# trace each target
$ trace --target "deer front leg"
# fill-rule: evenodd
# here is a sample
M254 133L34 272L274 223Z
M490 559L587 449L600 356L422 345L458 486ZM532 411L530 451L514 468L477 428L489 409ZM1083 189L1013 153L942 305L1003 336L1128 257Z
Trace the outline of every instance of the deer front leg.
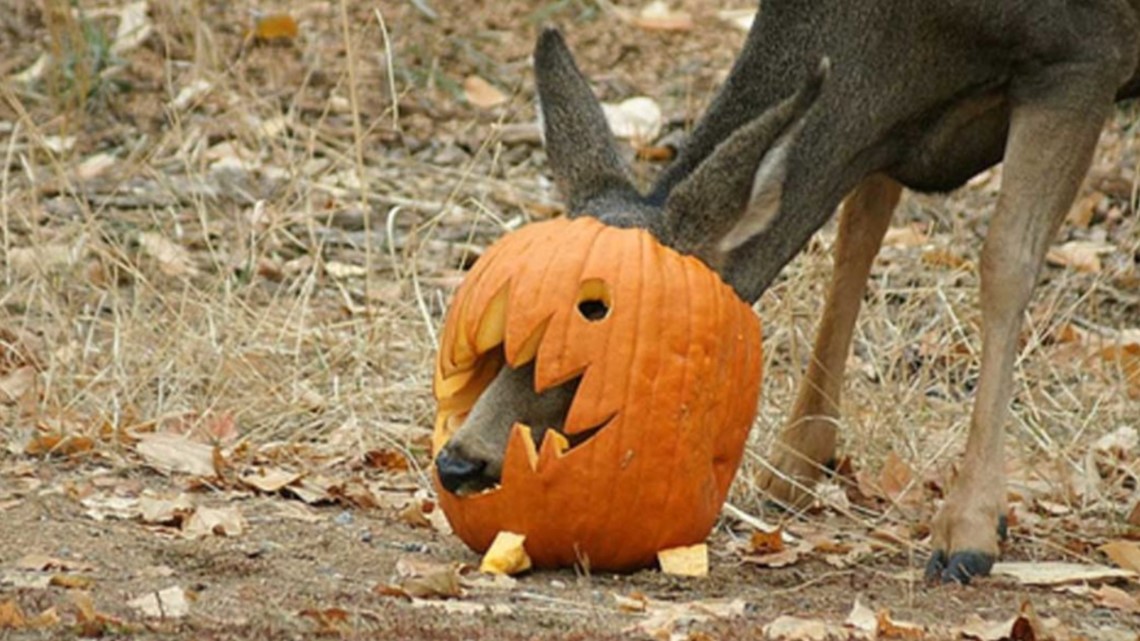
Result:
M929 581L968 583L973 576L987 575L999 552L999 530L1003 530L1006 505L1003 446L1003 425L1007 418L1021 322L1050 242L1070 205L1087 168L1112 97L1105 87L1079 87L1080 98L1070 99L1074 95L1071 84L1069 93L1014 105L1003 168L1003 185L983 249L981 264L981 298L983 329L982 364L961 473L933 523L933 552L925 570ZM1044 86L1064 87L1057 81Z
M834 256L833 274L822 317L818 326L812 355L788 424L779 437L769 457L770 469L763 470L758 478L761 487L771 499L789 506L801 505L809 499L812 486L822 475L824 465L835 456L837 424L842 383L854 327L870 270L900 196L902 186L882 173L866 177L842 204Z

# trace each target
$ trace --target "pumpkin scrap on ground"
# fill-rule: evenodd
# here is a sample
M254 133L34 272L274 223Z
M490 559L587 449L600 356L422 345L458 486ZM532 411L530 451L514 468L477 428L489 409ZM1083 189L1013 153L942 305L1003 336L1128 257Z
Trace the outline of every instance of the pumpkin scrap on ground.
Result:
M525 549L537 567L566 567L579 564L598 570L631 570L653 564L659 551L703 542L712 528L739 465L757 405L761 372L760 322L751 308L703 262L664 246L645 230L610 227L589 216L533 223L500 239L479 259L455 295L443 328L433 387L438 406L432 449L434 457L456 432L501 367L518 368L533 361L535 393L578 379L578 385L560 434L552 430L537 444L527 426L515 423L506 450L499 487L460 497L443 489L435 475L440 505L457 535L475 551L486 551L500 530L525 535Z
M527 571L532 567L532 563L524 548L525 536L510 532L503 531L498 533L483 558L479 568L480 572L491 574L512 575Z

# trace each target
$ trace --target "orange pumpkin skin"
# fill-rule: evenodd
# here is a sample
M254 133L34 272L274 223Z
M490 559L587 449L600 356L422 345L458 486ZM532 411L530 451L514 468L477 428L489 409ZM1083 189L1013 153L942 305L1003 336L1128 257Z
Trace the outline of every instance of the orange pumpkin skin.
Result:
M484 552L501 529L526 535L525 548L537 567L565 567L584 562L597 570L624 571L652 565L659 550L704 541L714 524L740 462L758 401L761 372L760 325L754 311L704 263L666 247L644 230L612 228L590 217L533 223L500 239L477 262L456 293L445 320L433 385L438 407L432 457L445 445L504 362L517 368L534 358L537 392L582 376L563 429L569 436L604 426L578 446L565 450L566 440L550 431L537 449L527 428L516 423L509 441L499 487L462 498L443 490L436 477L439 502L455 532L473 551ZM578 309L582 299L604 300L609 312L602 320L588 320Z

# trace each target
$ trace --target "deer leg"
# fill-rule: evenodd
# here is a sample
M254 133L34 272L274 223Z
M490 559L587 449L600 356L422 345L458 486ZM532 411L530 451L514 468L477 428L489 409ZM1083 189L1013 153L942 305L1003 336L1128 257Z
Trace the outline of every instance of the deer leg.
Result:
M790 506L802 504L810 497L811 486L821 477L824 465L835 457L837 424L842 383L853 332L870 270L900 196L901 185L883 174L874 174L864 179L851 193L841 207L832 278L822 316L818 326L811 360L801 384L789 422L779 437L769 458L771 469L764 469L758 479L761 487L771 499Z
M1061 78L1035 79L1036 96L1014 101L1004 160L1003 185L981 255L981 295L983 339L981 371L961 473L933 522L933 552L925 570L928 580L967 583L971 577L988 574L999 552L999 530L1003 530L1006 505L1002 427L1007 418L1019 334L1023 317L1050 242L1073 200L1090 161L1101 128L1113 98L1108 86L1079 82L1075 89L1070 75L1067 92ZM1098 70L1083 68L1084 79L1098 79Z

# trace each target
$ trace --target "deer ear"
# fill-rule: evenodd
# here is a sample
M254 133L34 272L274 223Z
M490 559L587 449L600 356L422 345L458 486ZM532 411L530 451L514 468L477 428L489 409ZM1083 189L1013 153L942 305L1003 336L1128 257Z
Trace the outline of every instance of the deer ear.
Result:
M665 224L671 245L681 251L694 254L713 266L721 264L725 255L765 230L779 211L790 152L803 126L805 116L817 99L831 67L828 59L823 57L817 70L794 95L738 129L724 141L686 178L673 189L665 203Z
M557 184L571 212L580 211L591 199L608 192L636 193L629 180L625 165L618 153L610 130L600 105L577 66L560 33L554 29L545 29L538 38L534 56L536 83L548 159Z

